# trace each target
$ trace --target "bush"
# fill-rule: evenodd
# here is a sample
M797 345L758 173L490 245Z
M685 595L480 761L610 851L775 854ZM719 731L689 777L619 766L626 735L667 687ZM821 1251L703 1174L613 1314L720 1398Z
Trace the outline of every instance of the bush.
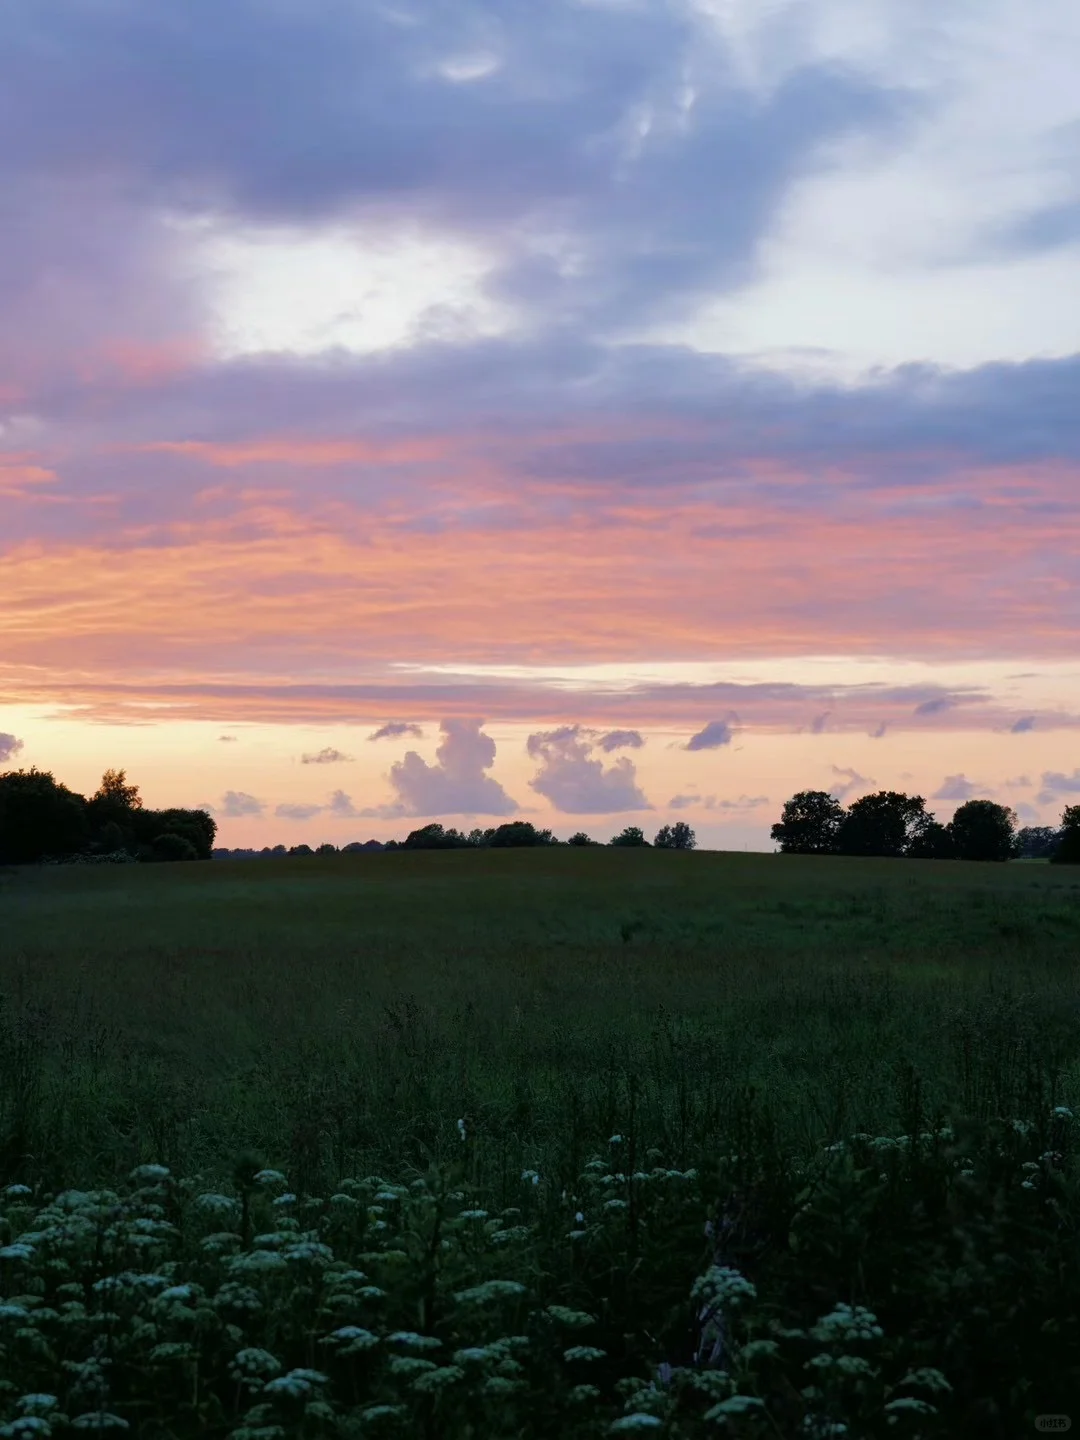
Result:
M185 836L170 831L156 836L149 846L151 860L158 862L193 861L200 857L192 841Z

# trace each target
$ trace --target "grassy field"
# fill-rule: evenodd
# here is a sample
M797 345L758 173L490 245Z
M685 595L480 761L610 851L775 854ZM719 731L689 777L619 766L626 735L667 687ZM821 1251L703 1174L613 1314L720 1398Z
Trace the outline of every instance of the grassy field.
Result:
M866 1251L887 1214L898 1236L930 1194L952 1207L955 1173L971 1176L970 1150L1016 1170L1004 1189L1021 1208L1022 1164L1047 1166L1001 1142L1000 1129L1063 1148L1053 1108L1080 1106L1080 874L1067 867L607 850L400 853L164 866L62 867L0 873L0 1184L26 1183L38 1198L67 1186L122 1186L133 1167L152 1162L242 1197L258 1165L280 1168L299 1197L325 1195L349 1176L453 1176L460 1196L483 1194L486 1213L532 1213L544 1244L529 1253L563 1296L586 1281L554 1245L599 1153L630 1212L630 1233L596 1240L608 1266L584 1298L609 1311L606 1355L627 1335L618 1374L655 1363L672 1336L671 1301L613 1300L613 1274L680 1261L684 1291L701 1263L701 1216L722 1197L757 1187L757 1234L780 1236L784 1253L765 1266L788 1320L834 1302L891 1304L922 1359L953 1342L921 1334L916 1297L900 1301L888 1267L948 1235L920 1231L877 1272ZM924 1159L856 1164L844 1183L889 1185L831 1241L839 1198L821 1202L819 1238L789 1244L807 1174L825 1147L971 1127L954 1148L934 1140ZM942 1430L887 1429L884 1414L857 1411L862 1433L1013 1435L1012 1423L1062 1406L1043 1340L1039 1374L1014 1375L1008 1397L988 1398L972 1375ZM1076 1215L1015 1238L1011 1211L979 1222L979 1245L1025 1247L1029 1277L1045 1262L1056 1277L1025 1302L1060 1308L1057 1286L1076 1273ZM672 1232L646 1265L629 1178L660 1166L693 1169L692 1194L668 1203ZM400 1432L433 1435L608 1434L587 1420L460 1422L428 1396ZM781 1400L768 1414L663 1420L665 1434L791 1434ZM996 1330L955 1341L954 1371L1016 1346L991 1302ZM241 1434L202 1413L194 1429L140 1433ZM926 1259L926 1305L947 1303ZM754 1243L734 1256L754 1268Z

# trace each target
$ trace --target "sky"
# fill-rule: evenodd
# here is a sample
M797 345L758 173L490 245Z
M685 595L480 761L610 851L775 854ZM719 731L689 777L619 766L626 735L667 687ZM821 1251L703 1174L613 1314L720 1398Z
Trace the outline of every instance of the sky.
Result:
M1060 0L521 0L184 0L7 0L0 64L0 734L0 767L38 766L87 793L107 767L125 768L148 804L212 807L224 846L386 839L435 819L467 829L521 816L564 836L687 820L707 848L770 850L769 828L796 789L829 789L846 802L879 787L923 794L941 819L977 795L1012 805L1023 823L1053 823L1080 787L1080 7Z

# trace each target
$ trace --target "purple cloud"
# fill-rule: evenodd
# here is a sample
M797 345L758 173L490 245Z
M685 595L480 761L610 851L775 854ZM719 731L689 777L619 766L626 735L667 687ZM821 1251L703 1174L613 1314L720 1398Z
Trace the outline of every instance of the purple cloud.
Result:
M422 728L417 724L405 722L387 722L367 737L369 741L377 741L382 739L395 738L408 735L418 738L423 738Z
M529 783L531 788L548 799L558 811L568 814L608 814L627 811L647 810L652 808L638 785L634 763L625 755L605 769L603 762L592 755L593 733L576 724L530 735L526 745L528 755L540 762L538 771Z
M607 753L620 748L641 748L645 743L643 738L637 730L613 730L599 736L595 742L598 748Z
M697 751L715 749L729 745L734 737L734 732L729 721L712 721L705 725L702 730L693 735L683 748L689 751Z
M276 817L296 821L303 821L309 819L322 812L324 807L317 804L291 803L281 803L276 806L274 813Z
M1038 804L1049 804L1061 797L1080 794L1080 769L1076 769L1071 775L1060 772L1044 772L1041 778L1041 789L1036 798Z
M247 816L261 816L265 810L265 803L253 796L244 792L229 790L222 797L220 813L227 818L239 818Z
M12 734L0 733L0 763L10 761L24 749L24 742Z
M1019 718L1010 728L1012 734L1031 732L1036 727L1036 718L1033 714Z
M967 779L964 773L946 776L940 787L933 794L932 798L945 800L966 801L980 793L985 788Z
M327 747L311 755L304 753L301 758L301 764L328 764L349 762L353 758L332 747Z
M877 782L872 778L861 775L854 768L832 765L831 769L837 780L830 788L830 792L836 799L841 800L851 793L860 790L867 790Z
M390 768L389 780L397 800L392 806L378 808L374 813L421 817L452 815L509 815L518 808L499 782L486 773L495 761L496 747L494 740L482 731L483 720L477 719L445 719L440 723L443 739L436 752L436 765L430 765L416 752L410 751Z

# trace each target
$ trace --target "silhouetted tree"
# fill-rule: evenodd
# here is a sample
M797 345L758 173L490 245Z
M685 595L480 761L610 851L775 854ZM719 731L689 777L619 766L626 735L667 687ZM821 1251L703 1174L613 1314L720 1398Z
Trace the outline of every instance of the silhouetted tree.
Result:
M585 832L579 831L572 835L569 839L567 843L572 846L581 847L593 846L601 843L591 839Z
M337 847L329 842L325 842L317 846L316 853L321 855L338 854Z
M621 847L648 847L649 843L640 827L629 826L611 839L610 845Z
M1031 859L1049 859L1053 857L1062 839L1062 831L1052 826L1027 826L1019 830L1016 839L1017 854L1020 858Z
M144 858L160 862L191 861L199 858L194 846L188 838L168 831L156 837L149 846L150 854Z
M808 790L797 793L785 803L781 820L771 827L771 838L779 843L781 853L816 854L836 853L839 832L846 813L838 800L828 792Z
M553 844L553 836L550 829L538 830L530 822L517 821L501 824L495 829L487 843L496 848L546 846Z
M948 827L930 817L928 823L920 828L909 842L906 853L909 858L918 859L951 859L957 857L952 835Z
M696 846L696 834L687 822L680 821L672 825L663 825L654 838L653 844L658 848L668 848L678 850L693 850Z
M33 767L28 771L20 770L0 775L0 863L13 864L35 863L44 858L63 858L79 852L89 840L86 800L55 780L52 774Z
M289 847L288 852L289 856L310 856L314 854L312 847L305 843L302 843Z
M1065 808L1062 814L1058 845L1051 857L1052 863L1063 863L1080 864L1080 805L1074 805Z
M1015 852L1016 814L1010 808L985 799L973 799L960 806L955 813L949 826L958 859L1002 862L1011 858Z
M837 844L840 853L849 855L898 857L908 853L913 842L935 818L926 811L925 800L920 796L909 796L903 792L881 791L859 798L850 805L839 828Z

